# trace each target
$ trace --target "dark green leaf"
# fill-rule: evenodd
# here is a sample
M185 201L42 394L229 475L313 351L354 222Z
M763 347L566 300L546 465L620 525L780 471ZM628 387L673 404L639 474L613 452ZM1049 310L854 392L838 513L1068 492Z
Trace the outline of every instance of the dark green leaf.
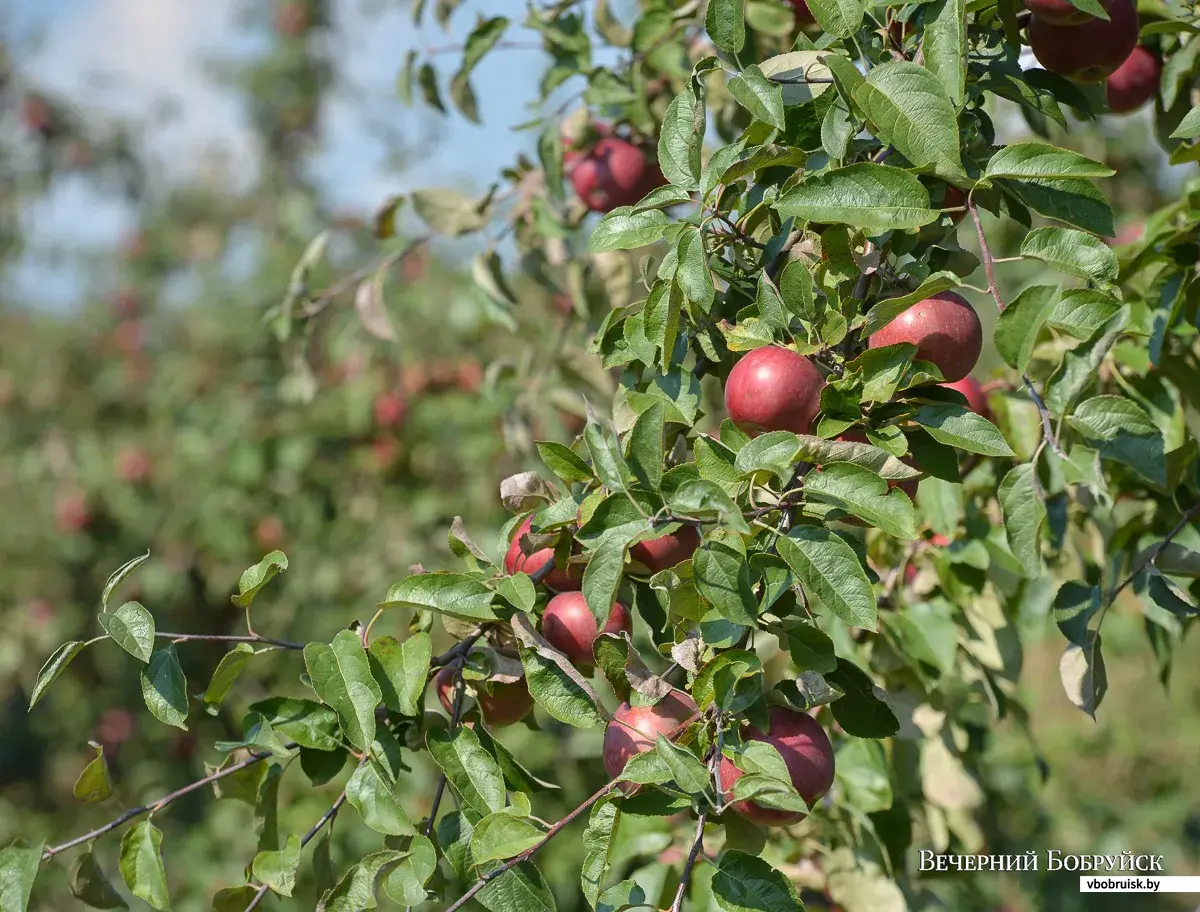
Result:
M148 708L155 717L163 723L187 730L186 722L188 711L187 683L173 645L153 653L148 664L142 669L140 677L142 694Z
M119 868L125 883L133 894L161 912L171 909L161 851L162 833L155 825L148 821L141 821L126 832L121 842Z

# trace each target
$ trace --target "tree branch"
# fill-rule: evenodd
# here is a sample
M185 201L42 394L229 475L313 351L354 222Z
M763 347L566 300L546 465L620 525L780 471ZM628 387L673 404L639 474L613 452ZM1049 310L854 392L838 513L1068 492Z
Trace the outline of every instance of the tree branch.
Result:
M248 758L191 783L154 801L126 811L108 823L59 845L50 847L43 851L42 861L46 861L66 850L87 842L114 830L130 820L148 813L156 812L188 794L256 764L271 756L271 752L263 752L252 755ZM295 747L294 743L288 747Z
M240 635L192 634L156 631L156 638L168 639L175 643L181 643L193 641L208 641L238 643L261 643L291 650L301 650L305 648L304 644L263 636L258 634Z
M1108 603L1112 603L1120 593L1130 585L1138 575L1155 562L1159 555L1174 538L1178 536L1189 523L1200 514L1200 502L1197 502L1183 514L1176 526L1172 529L1162 541L1152 548L1150 552L1137 568L1112 591L1108 598Z
M684 865L681 875L681 880L669 912L681 912L684 899L696 861L703 848L703 842L704 828L707 821L708 811L706 809L699 814L694 840Z

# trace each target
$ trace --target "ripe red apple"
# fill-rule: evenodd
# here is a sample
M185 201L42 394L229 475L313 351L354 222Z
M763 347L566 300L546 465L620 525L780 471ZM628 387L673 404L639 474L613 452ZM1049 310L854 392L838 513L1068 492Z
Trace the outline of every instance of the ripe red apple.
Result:
M61 532L70 534L80 531L86 527L92 519L86 492L78 488L70 488L59 493L56 499L54 508L56 524Z
M953 209L959 207L965 207L967 202L967 194L962 189L952 185L948 185L941 202L940 209ZM959 211L947 213L953 224L957 225L967 216L967 210L963 208Z
M983 332L979 317L966 299L952 292L944 291L916 303L869 338L869 346L873 348L902 343L911 343L917 346L916 359L930 362L938 367L946 381L953 382L963 379L974 367L982 350Z
M694 526L683 525L676 531L652 540L640 542L631 547L629 553L633 560L643 565L652 574L675 566L691 557L699 546L701 539L699 532Z
M33 598L27 604L27 611L29 619L39 629L46 627L54 619L55 613L52 603L43 598Z
M527 555L522 552L520 543L523 536L530 532L533 516L529 516L522 523L512 541L505 557L505 569L509 575L522 571L532 576L548 563L554 561L554 548L542 548ZM555 567L542 579L548 587L557 591L579 590L582 586L582 568L574 564L566 571Z
M688 693L675 689L655 705L636 707L623 702L615 712L605 731L602 756L605 769L611 778L619 777L630 757L655 747L658 734L670 737L699 711L696 704Z
M1139 18L1132 0L1114 0L1109 10L1110 21L1094 18L1080 25L1070 26L1055 25L1034 15L1028 30L1029 43L1038 62L1047 70L1079 83L1093 83L1103 81L1121 66L1137 46L1139 31Z
M383 435L377 435L370 444L371 457L377 470L385 470L393 464L400 454L400 444L394 437Z
M114 462L115 471L118 477L127 484L137 484L145 481L150 477L151 464L148 456L144 450L139 447L127 447L117 453Z
M941 386L958 391L967 399L970 410L984 417L990 417L990 412L987 397L980 383L970 375L956 382L940 384Z
M769 711L770 731L766 734L751 726L744 736L746 741L766 741L779 751L787 767L793 786L809 805L827 793L834 781L835 763L832 745L821 724L804 712L774 705ZM786 826L804 819L805 814L760 806L751 801L738 801L731 804L732 809L750 821L769 826ZM732 800L734 783L744 774L727 758L723 757L720 766L721 784L727 800Z
M478 391L483 381L484 374L482 366L477 360L469 359L459 362L457 368L456 385L461 392L472 393Z
M615 601L601 631L581 592L571 591L555 595L548 603L542 615L542 634L549 643L564 654L578 668L588 670L594 665L592 647L600 633L632 633L632 618L627 607Z
M934 533L929 540L930 544L936 547L943 548L948 546L952 543L947 537L939 533Z
M767 346L750 351L735 364L725 385L724 400L727 413L733 422L747 434L755 435L763 431L784 430L805 435L820 408L820 392L825 383L822 375L809 359L793 351L775 346Z
M260 519L256 525L254 532L255 538L259 547L267 551L276 550L283 541L285 531L282 521L276 516L272 515Z
M641 148L620 137L603 137L587 152L568 152L564 157L564 164L569 169L571 182L577 195L592 211L606 213L616 208L636 203L652 190L666 183L656 161Z
M815 22L815 18L808 6L806 0L789 0L795 15L795 21L797 26L804 26Z
M407 413L407 402L401 393L394 391L379 393L373 404L374 419L377 426L385 428L393 428L402 424Z
M53 130L53 113L47 102L38 95L27 95L22 101L20 115L25 128L31 132L40 134L44 139L49 137Z
M1024 6L1036 17L1044 22L1061 26L1079 26L1096 18L1070 4L1067 0L1024 0ZM1102 4L1106 10L1111 8L1113 0L1101 0Z
M112 708L104 711L97 723L95 731L95 739L104 748L106 755L111 756L119 745L130 739L134 733L135 721L133 717L127 710L119 708Z
M505 727L523 719L533 709L533 702L524 679L509 683L490 682L491 694L487 693L482 686L476 689L475 698L485 722L491 728ZM435 687L439 700L448 713L453 714L455 691L455 670L445 666L435 678Z
M273 15L274 27L279 37L295 38L304 34L308 29L310 22L308 11L304 3L299 0L283 0L276 3Z
M1138 219L1125 225L1118 229L1116 235L1110 239L1106 239L1106 243L1110 246L1121 246L1134 243L1140 239L1143 233L1145 225L1142 220Z
M1155 97L1158 91L1162 70L1162 66L1156 54L1144 46L1138 46L1106 81L1107 104L1113 113L1122 114L1134 111Z
M144 336L141 322L135 319L129 319L121 322L114 330L114 342L116 347L127 356L137 355L144 347Z

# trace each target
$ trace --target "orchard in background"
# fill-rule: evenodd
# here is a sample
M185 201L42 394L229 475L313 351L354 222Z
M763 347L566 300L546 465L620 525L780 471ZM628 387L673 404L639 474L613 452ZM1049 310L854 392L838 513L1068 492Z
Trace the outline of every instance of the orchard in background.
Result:
M0 895L13 910L33 909L42 879L67 875L74 896L99 909L125 905L108 872L155 909L168 910L171 850L157 821L173 803L209 787L252 804L257 849L212 902L222 912L293 902L331 911L394 905L456 911L474 901L491 912L557 908L709 910L988 908L989 897L972 877L922 876L918 852L1022 852L995 835L985 747L1001 720L1028 728L1015 617L1040 604L1064 636L1059 674L1069 701L1094 717L1108 692L1101 628L1119 600L1136 599L1145 625L1145 656L1167 681L1200 597L1197 236L1200 184L1148 219L1135 242L1115 248L1113 211L1098 182L1121 183L1108 164L1041 139L1003 142L1000 100L1043 136L1071 117L1101 119L1153 102L1154 129L1173 163L1197 161L1200 115L1192 103L1200 62L1190 11L1095 0L869 6L857 0L642 2L636 22L617 19L604 1L531 6L523 27L546 51L534 160L521 159L479 200L439 188L388 201L376 233L391 236L410 205L426 232L388 245L375 268L327 293L309 287L322 245L311 246L269 322L280 340L296 339L325 308L352 302L367 332L387 343L381 290L396 266L440 235L467 236L501 223L518 249L519 278L495 245L476 258L472 278L501 309L526 287L599 317L589 352L621 381L611 402L590 397L575 440L536 442L543 470L516 473L498 484L509 519L497 541L481 548L457 519L448 533L459 571L414 571L380 594L372 615L331 620L329 636L301 644L254 618L290 561L277 549L242 573L232 602L246 617L202 692L186 681L179 657L203 636L159 632L152 608L116 597L153 557L130 560L104 585L96 629L51 655L31 689L32 712L81 652L122 649L136 662L147 711L183 731L194 713L237 704L242 725L213 748L226 756L206 777L60 842L33 833L0 851ZM549 820L560 785L535 777L501 732L523 722L550 733L593 731L591 762L607 774L588 797ZM520 24L481 15L444 90L462 116L479 119L471 71ZM569 827L584 851L577 892L557 899L538 866ZM400 72L400 92L445 112L438 70L412 51ZM75 785L82 801L104 801L114 790L101 748ZM280 793L332 785L328 811L296 820ZM356 857L332 860L331 828L362 825ZM986 344L1001 356L1005 375L984 385L970 377ZM654 835L660 864L629 870L639 832ZM267 652L293 675L266 691L254 675ZM408 787L414 767L432 762L441 776L428 799ZM1009 292L1004 271L1034 265L1045 280ZM381 426L402 422L404 407L385 397L372 411ZM66 526L86 521L71 491L58 511ZM151 468L125 453L120 472L134 483ZM620 65L595 64L598 45L621 48ZM398 636L377 631L397 615L408 623ZM415 12L446 21L455 3ZM1022 70L1025 44L1042 66Z

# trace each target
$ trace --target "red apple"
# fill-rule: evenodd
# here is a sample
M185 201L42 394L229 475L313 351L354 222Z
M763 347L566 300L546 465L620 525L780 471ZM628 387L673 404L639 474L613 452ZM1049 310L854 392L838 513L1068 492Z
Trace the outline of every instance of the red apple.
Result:
M594 665L592 646L600 633L632 633L632 618L628 609L618 601L613 604L602 631L580 591L559 593L549 601L542 615L542 633L546 640L557 649L565 654L574 665L586 671Z
M1092 18L1081 25L1069 26L1056 25L1034 16L1028 30L1029 43L1038 61L1046 70L1080 83L1102 82L1125 62L1137 45L1139 33L1139 17L1132 0L1115 0L1109 8L1110 21Z
M478 360L468 359L460 362L457 367L456 385L461 392L472 393L478 391L483 381L484 371Z
M129 319L137 316L141 308L141 302L137 293L127 289L116 292L112 295L110 300L113 313L123 319Z
M793 351L775 346L766 346L749 352L739 360L730 373L725 386L724 398L726 410L732 421L747 434L755 435L763 431L784 430L805 435L820 408L820 392L825 383L822 375L809 359Z
M962 189L952 185L948 185L939 208L946 209L954 209L958 207L965 207L967 202L967 194ZM957 225L966 217L967 213L966 207L956 211L947 213L953 224Z
M1060 26L1076 26L1084 24L1095 19L1092 15L1077 8L1066 0L1024 0L1024 6L1036 17L1044 22ZM1111 8L1113 0L1101 0L1102 4L1106 10Z
M751 726L745 736L746 741L765 741L777 749L785 762L793 785L802 798L810 805L829 791L834 781L835 769L834 752L830 741L821 724L804 712L774 705L769 711L770 731L766 734ZM738 801L731 804L732 809L750 821L769 826L783 826L793 824L807 816L802 813L763 807L750 801ZM728 758L723 757L720 766L721 784L727 800L732 801L734 783L744 774Z
M960 393L967 399L970 410L984 417L990 417L990 411L987 397L980 383L970 375L952 383L939 384L946 388L953 389Z
M22 100L20 116L25 128L31 132L40 134L44 139L49 137L53 130L53 113L47 102L38 95L28 95Z
M512 683L489 682L490 693L486 692L482 681L475 691L475 698L485 723L492 728L506 727L523 719L533 709L533 701L523 678ZM454 669L445 666L435 678L435 688L440 701L447 712L452 714L455 694Z
M658 734L670 737L698 712L697 704L686 692L675 689L655 705L635 707L623 702L615 712L606 729L603 742L603 764L609 776L615 779L620 775L629 759L635 755L655 747Z
M130 739L134 733L135 721L133 717L127 710L120 708L104 710L96 726L95 733L95 740L102 745L107 755L111 756L119 745Z
M632 546L629 552L632 559L641 564L652 574L675 566L691 557L699 546L701 539L699 532L694 526L682 525L677 531L654 539L641 542Z
M588 152L568 152L564 157L564 163L570 172L570 179L577 195L592 211L606 213L616 208L636 203L652 190L666 183L656 161L641 148L620 137L603 137Z
M301 36L308 30L310 23L309 13L304 3L299 0L283 0L276 3L273 14L274 26L276 32L279 36L287 38L295 38Z
M814 23L815 19L808 6L806 0L789 0L795 15L795 21L798 26L802 26Z
M374 419L377 426L385 428L393 428L402 424L407 413L407 402L401 393L394 391L390 391L379 394L374 401L373 406Z
M982 350L983 332L979 317L965 298L946 290L916 303L870 337L869 346L873 348L902 343L911 343L917 346L916 359L930 362L938 367L947 382L956 382L967 376L974 367Z
M137 484L145 481L150 477L151 466L149 458L143 449L139 447L128 447L118 452L115 458L114 465L117 476L123 481L129 484Z
M383 435L378 435L372 441L370 445L371 456L377 470L381 471L390 467L400 454L400 445L394 437Z
M70 488L59 493L56 498L54 510L57 527L62 532L67 534L78 532L85 528L91 520L91 515L86 492L78 488Z
M936 547L943 548L948 546L952 543L947 537L939 533L934 533L929 540L930 544Z
M1162 66L1156 54L1144 46L1138 46L1106 81L1106 93L1108 106L1113 113L1122 114L1134 111L1155 97L1158 91L1162 70Z
M505 570L510 575L520 571L532 576L554 559L554 548L544 548L527 555L522 552L520 543L523 536L530 532L533 516L528 516L522 523L512 541L505 557ZM574 564L566 571L555 567L542 579L548 587L557 591L579 590L582 586L582 568Z
M144 336L141 322L135 319L123 320L114 330L114 342L119 351L128 356L136 355L144 348Z
M254 533L256 541L259 547L267 551L277 550L283 540L285 531L282 521L276 516L272 515L260 519L255 528Z

